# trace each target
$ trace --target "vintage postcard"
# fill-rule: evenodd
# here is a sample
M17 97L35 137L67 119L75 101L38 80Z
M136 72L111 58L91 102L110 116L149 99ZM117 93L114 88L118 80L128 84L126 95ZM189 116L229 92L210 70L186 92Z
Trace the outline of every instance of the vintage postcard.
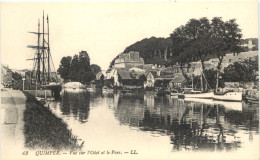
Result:
M258 11L258 1L240 1L139 1L131 2L127 1L71 2L67 1L59 2L0 2L1 97L1 159L6 160L54 159L63 160L67 159L102 160L171 160L175 159L234 160L259 160L259 118Z

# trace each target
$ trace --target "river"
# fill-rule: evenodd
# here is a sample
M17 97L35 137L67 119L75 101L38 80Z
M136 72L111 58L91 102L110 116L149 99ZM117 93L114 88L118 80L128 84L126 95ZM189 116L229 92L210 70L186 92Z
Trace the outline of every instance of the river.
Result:
M63 92L62 99L58 101L49 101L49 106L53 113L64 120L72 130L73 134L78 136L81 140L85 141L83 151L108 151L117 154L126 154L133 158L132 156L140 156L154 159L173 156L180 153L187 153L186 156L193 156L189 153L199 153L204 152L207 154L218 151L222 153L236 152L237 153L257 154L259 138L259 111L258 104L247 104L244 102L224 102L209 100L187 100L171 98L170 96L162 97L158 97L152 92L146 92L146 94L137 95L129 94L104 94L93 92L85 92L75 93Z

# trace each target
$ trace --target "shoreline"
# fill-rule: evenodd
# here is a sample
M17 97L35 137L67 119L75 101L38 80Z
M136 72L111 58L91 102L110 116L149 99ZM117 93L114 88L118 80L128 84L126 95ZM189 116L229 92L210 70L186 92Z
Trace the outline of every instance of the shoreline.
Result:
M72 130L68 130L68 125L60 118L59 118L51 112L51 110L41 104L34 96L29 93L23 92L26 97L26 107L24 113L24 127L25 143L25 147L31 149L43 149L66 150L80 150L84 144L84 140L81 144L79 144L77 136L72 135Z

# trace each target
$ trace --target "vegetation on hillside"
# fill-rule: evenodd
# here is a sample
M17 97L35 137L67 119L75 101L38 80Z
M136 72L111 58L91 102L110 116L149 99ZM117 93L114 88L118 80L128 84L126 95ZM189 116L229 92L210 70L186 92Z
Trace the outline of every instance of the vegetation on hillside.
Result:
M144 60L144 63L147 64L151 64L166 65L166 66L170 65L170 63L169 59L171 55L170 54L170 49L172 45L172 40L169 38L160 38L152 37L148 39L146 38L131 45L124 50L124 53L127 53L131 51L138 51L140 55ZM115 59L119 57L120 56L116 56L112 61L110 64L110 69L114 63Z
M179 27L171 34L171 38L173 42L173 46L172 61L180 64L182 70L183 65L187 64L189 65L191 61L198 60L201 64L202 72L205 76L205 61L213 57L218 58L217 72L216 79L216 86L218 89L219 85L218 80L223 58L226 54L231 52L236 53L240 53L241 49L239 45L240 39L242 36L241 31L238 26L235 20L233 19L227 21L223 21L220 17L215 17L211 20L205 17L198 19L190 19L186 24ZM204 92L206 89L206 84L205 80L202 80L202 88Z

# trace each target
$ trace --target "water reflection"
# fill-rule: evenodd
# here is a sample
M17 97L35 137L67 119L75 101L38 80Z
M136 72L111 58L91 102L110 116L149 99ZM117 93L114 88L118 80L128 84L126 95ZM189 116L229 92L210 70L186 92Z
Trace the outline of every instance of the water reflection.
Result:
M64 91L60 107L60 109L63 115L71 115L80 122L83 123L87 122L88 116L89 116L90 104L90 94L87 92L73 93Z
M114 94L115 115L121 124L135 126L144 131L149 131L152 133L157 132L160 134L170 135L170 140L173 145L173 150L179 151L180 150L225 150L227 151L236 149L241 147L241 137L239 136L241 131L246 131L249 135L249 140L253 140L253 135L252 131L257 132L258 130L258 107L254 106L247 106L242 109L242 103L227 103L219 104L219 102L215 103L207 103L181 100L162 97L157 97L149 93L142 96L134 96L128 95L128 97ZM248 136L247 134L242 136Z
M201 100L183 100L166 97L158 97L152 92L147 92L143 95L129 94L108 94L83 92L79 93L72 93L64 92L61 103L52 103L52 108L60 108L61 114L70 117L74 117L74 120L85 125L78 125L73 122L69 124L72 129L74 124L76 129L82 129L81 137L88 139L93 136L91 131L87 132L89 126L94 126L99 131L107 133L106 128L110 128L104 124L114 125L117 128L116 135L124 135L124 139L129 140L136 138L129 132L134 130L157 137L163 137L167 136L169 139L168 143L171 147L171 151L193 150L194 151L202 150L213 151L225 151L234 150L245 147L244 144L254 140L254 137L258 136L259 113L258 108L258 104L250 105L243 103L218 102ZM129 130L125 131L125 126L129 126ZM117 136L112 137L116 142ZM104 121L112 121L104 123ZM118 124L113 121L119 122Z

